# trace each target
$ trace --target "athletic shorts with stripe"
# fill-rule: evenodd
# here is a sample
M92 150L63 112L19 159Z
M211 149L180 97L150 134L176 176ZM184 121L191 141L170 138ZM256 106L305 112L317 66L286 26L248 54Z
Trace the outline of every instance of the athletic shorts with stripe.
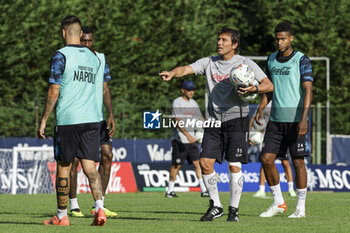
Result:
M84 159L92 160L98 162L101 160L99 152L100 142L100 122L95 123L89 123L70 125L55 126L54 139L54 156L57 161L68 162L73 162L76 157Z
M200 158L205 158L216 159L217 162L221 164L224 158L230 162L240 162L244 164L248 164L248 150L249 120L248 116L246 117L233 119L222 123L220 128L211 127L205 128Z
M308 140L308 134L304 135L305 136L298 137L298 133L297 129L299 122L276 122L270 121L267 126L265 135L263 143L262 153L271 153L278 154L278 158L287 156L287 148L289 150L291 157L295 157L308 156L310 151Z

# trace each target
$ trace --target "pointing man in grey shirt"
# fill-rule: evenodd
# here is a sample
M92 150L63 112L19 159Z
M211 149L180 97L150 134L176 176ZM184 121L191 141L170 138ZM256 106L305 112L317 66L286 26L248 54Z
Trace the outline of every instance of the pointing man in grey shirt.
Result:
M240 41L240 36L237 31L229 28L224 28L218 33L217 48L218 56L212 56L203 58L190 65L177 67L170 71L164 71L159 74L164 81L169 81L175 77L181 77L192 74L201 75L206 75L208 98L208 107L209 118L216 120L220 120L222 123L220 127L211 127L205 128L200 159L200 165L202 169L204 182L208 190L210 197L210 206L207 212L202 216L201 221L210 221L223 215L223 211L219 196L217 185L217 178L214 168L214 162L222 163L224 154L228 163L230 175L230 190L231 196L228 216L227 221L239 221L238 214L238 208L243 187L243 177L240 165L248 163L248 148L249 118L248 120L249 107L248 103L241 99L238 94L245 94L248 92L255 92L264 93L273 91L273 85L258 65L250 59L237 54ZM255 78L259 83L258 87L251 84L248 87L236 89L230 81L230 71L241 64L247 64L254 72Z

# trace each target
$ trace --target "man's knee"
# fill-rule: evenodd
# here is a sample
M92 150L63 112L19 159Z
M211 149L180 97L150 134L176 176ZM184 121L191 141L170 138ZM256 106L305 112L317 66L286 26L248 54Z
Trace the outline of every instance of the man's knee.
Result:
M213 172L214 168L214 163L208 159L204 158L201 158L199 162L200 164L200 166L204 174L209 174Z
M305 168L304 158L293 158L293 165L296 169Z
M241 170L242 164L239 162L228 162L229 171L233 173L239 173Z
M274 164L275 157L269 154L263 154L261 157L261 163L264 165L270 165Z
M110 163L112 161L113 157L112 146L108 145L102 145L102 157L101 155L102 162L106 163Z

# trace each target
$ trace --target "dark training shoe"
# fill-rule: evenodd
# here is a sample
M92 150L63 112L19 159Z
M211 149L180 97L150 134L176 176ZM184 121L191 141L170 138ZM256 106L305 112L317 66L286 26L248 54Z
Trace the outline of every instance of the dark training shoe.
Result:
M170 198L177 198L178 196L174 193L176 192L170 192L172 193L167 193L166 192L165 197Z
M210 200L210 205L208 210L207 210L206 214L202 216L200 220L203 221L211 221L215 218L217 218L223 216L223 209L220 207L218 207L214 206L214 204L213 200Z
M237 208L230 206L229 205L228 211L229 209L228 218L227 216L227 221L238 222L239 222L238 212L238 208Z
M210 197L208 191L204 192L202 192L201 195L201 197Z

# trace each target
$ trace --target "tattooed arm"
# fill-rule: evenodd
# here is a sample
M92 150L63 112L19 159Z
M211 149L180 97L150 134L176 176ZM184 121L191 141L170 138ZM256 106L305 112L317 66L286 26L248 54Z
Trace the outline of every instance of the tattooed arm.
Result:
M60 85L55 84L51 84L49 88L48 93L46 100L44 111L41 120L40 125L38 129L38 134L39 138L45 139L46 138L45 134L46 122L49 116L56 104L57 100L59 96Z

